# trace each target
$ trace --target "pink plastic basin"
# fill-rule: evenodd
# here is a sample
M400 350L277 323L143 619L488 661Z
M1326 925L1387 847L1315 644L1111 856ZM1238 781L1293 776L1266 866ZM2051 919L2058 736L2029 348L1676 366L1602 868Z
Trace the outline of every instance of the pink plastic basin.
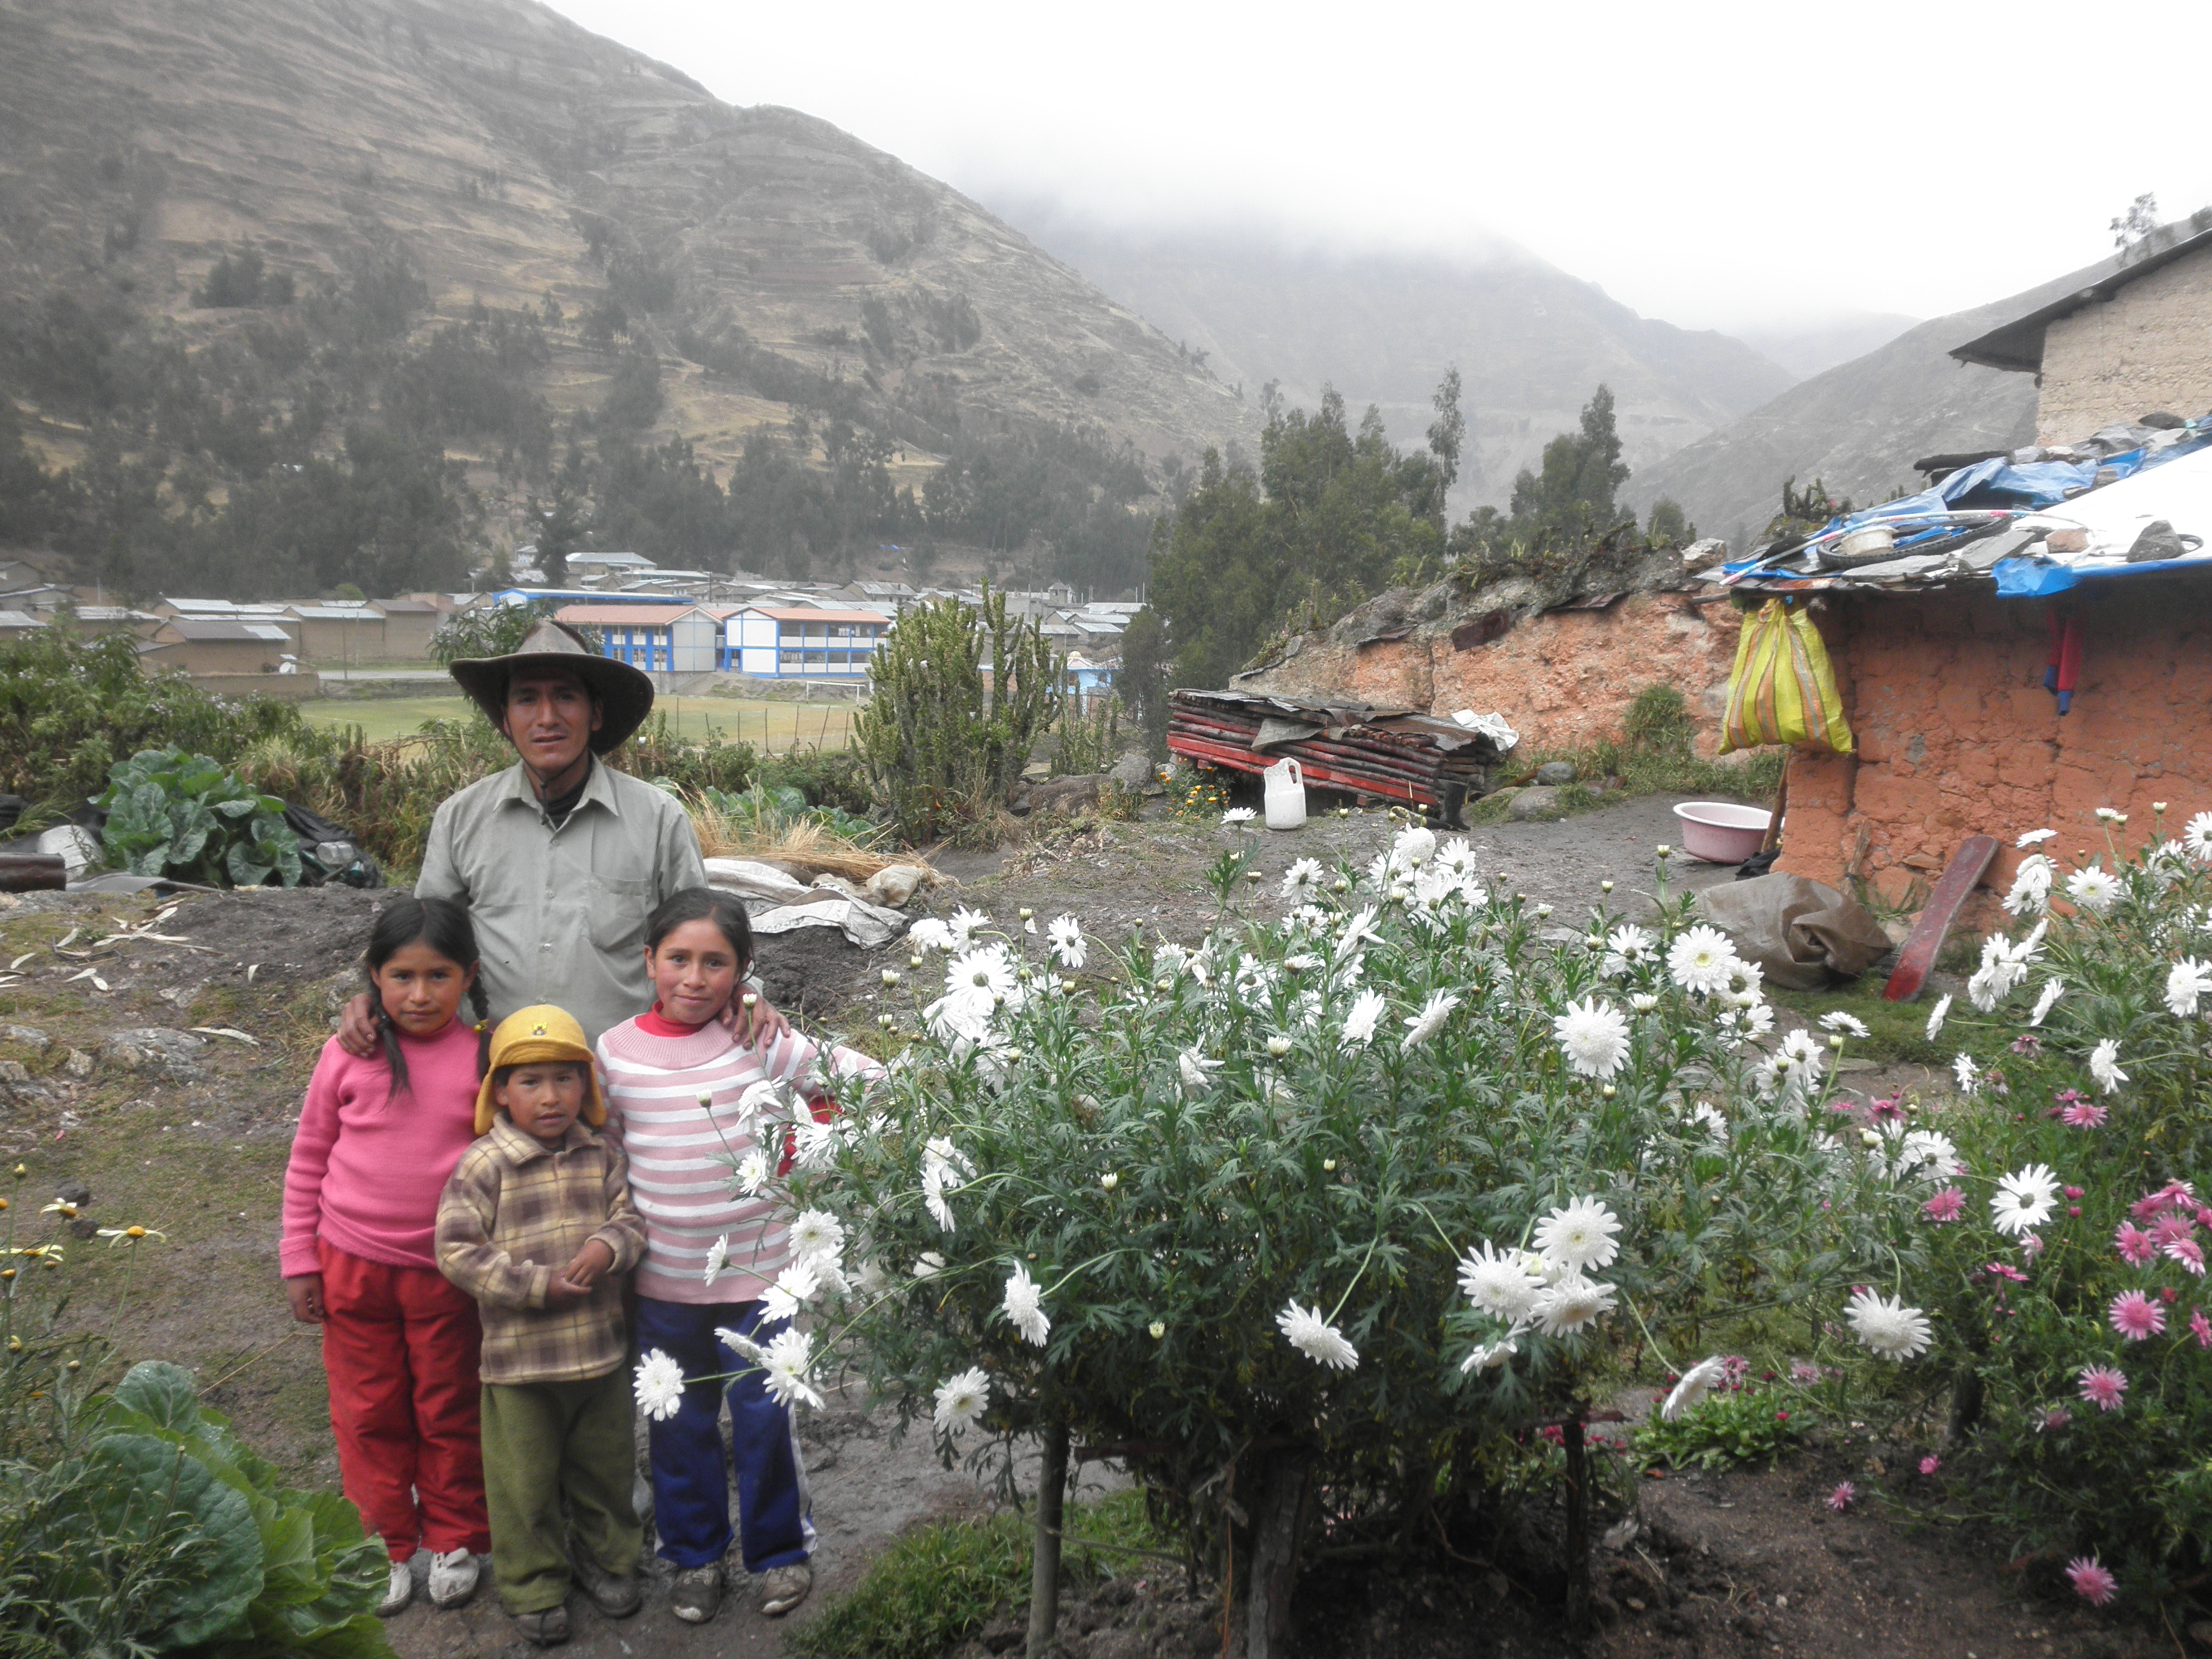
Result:
M1683 850L1691 856L1707 862L1730 864L1744 862L1759 851L1772 817L1765 809L1723 802L1689 802L1674 805L1673 811L1681 823Z

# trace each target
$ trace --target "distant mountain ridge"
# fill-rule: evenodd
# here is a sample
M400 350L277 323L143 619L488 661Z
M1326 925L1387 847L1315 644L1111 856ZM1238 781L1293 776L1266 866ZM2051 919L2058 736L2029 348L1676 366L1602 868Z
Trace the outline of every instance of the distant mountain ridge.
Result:
M1794 376L1737 339L1641 317L1595 287L1507 244L1488 260L1292 249L1261 233L1112 232L1041 204L1000 204L1000 212L1044 248L1206 359L1206 366L1252 398L1273 379L1292 405L1314 406L1324 385L1334 385L1354 410L1374 403L1400 443L1418 442L1431 416L1429 398L1448 367L1461 368L1473 454L1454 505L1504 501L1515 477L1556 433L1574 428L1581 408L1601 381L1614 391L1626 459L1638 471L1784 391Z
M2014 447L2033 441L2037 399L2033 376L1959 363L1948 352L2006 321L2077 289L2115 266L2111 258L2005 299L1923 323L1874 350L1797 384L1769 402L1630 478L1624 494L1640 505L1666 495L1680 503L1702 532L1729 538L1739 551L1777 514L1784 480L1822 480L1832 495L1864 506L1919 482L1910 464L1927 454Z

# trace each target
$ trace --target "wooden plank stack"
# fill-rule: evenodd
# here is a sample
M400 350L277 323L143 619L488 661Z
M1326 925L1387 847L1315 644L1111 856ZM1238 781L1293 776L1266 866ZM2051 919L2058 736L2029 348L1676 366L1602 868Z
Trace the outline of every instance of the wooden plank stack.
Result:
M1202 763L1256 775L1287 757L1297 758L1308 786L1382 798L1455 816L1459 803L1486 793L1498 751L1486 735L1407 710L1351 703L1320 704L1274 696L1178 689L1170 694L1170 751Z

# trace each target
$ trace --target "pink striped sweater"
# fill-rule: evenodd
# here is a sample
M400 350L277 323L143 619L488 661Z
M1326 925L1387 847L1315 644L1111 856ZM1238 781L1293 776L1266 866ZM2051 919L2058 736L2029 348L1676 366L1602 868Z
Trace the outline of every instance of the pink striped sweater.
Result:
M365 1060L347 1053L334 1037L326 1043L309 1084L285 1176L279 1261L283 1277L319 1272L317 1237L349 1255L385 1264L436 1270L432 1241L439 1204L446 1182L473 1140L476 1098L480 1082L478 1035L458 1018L433 1038L399 1037L410 1086L390 1098L391 1070L381 1053Z
M732 1165L757 1146L732 1127L746 1090L763 1081L788 1084L819 1112L830 1099L814 1080L817 1048L793 1031L761 1048L740 1045L723 1024L713 1023L683 1036L657 1036L634 1018L605 1032L597 1048L607 1088L609 1129L629 1157L631 1194L646 1224L648 1247L635 1279L641 1296L691 1305L757 1301L790 1260L787 1212L774 1198L732 1196ZM854 1051L837 1047L829 1053L830 1068L839 1077L877 1074L877 1064ZM728 1267L709 1286L704 1276L708 1253L726 1237ZM712 1117L698 1103L702 1091L712 1094Z

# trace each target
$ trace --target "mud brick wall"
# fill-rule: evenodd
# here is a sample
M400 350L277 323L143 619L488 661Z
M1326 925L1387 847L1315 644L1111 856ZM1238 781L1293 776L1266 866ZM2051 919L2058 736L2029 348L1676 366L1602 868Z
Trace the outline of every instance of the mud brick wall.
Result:
M1657 682L1680 690L1698 724L1698 750L1710 756L1717 742L1741 619L1729 603L1692 607L1683 592L1633 592L1605 611L1554 611L1528 617L1494 640L1462 650L1453 644L1449 619L1414 627L1404 638L1360 647L1315 633L1295 643L1294 655L1262 674L1237 682L1239 690L1316 697L1334 696L1413 708L1444 718L1462 708L1500 712L1522 736L1520 754L1574 747L1620 735L1627 709L1638 690Z
M2061 600L2000 599L1987 592L1868 598L1836 603L1817 615L1860 751L1853 757L1797 754L1790 760L1782 869L1837 885L1856 875L1894 902L1917 881L1931 886L1964 838L1982 832L1999 837L2001 851L1962 920L1984 930L2004 921L1996 903L2025 854L2012 845L2021 831L2048 826L2059 835L2046 848L2066 862L2106 844L2094 810L2107 805L2130 815L2124 832L2131 847L2152 834L2154 801L2166 801L2166 833L2173 835L2193 812L2212 807L2212 582L2147 579L2087 584ZM2069 601L2084 618L2082 671L2071 712L2062 718L2040 682L2049 653L2047 613Z
M2188 419L2212 410L2212 251L2199 251L2135 280L2106 301L2094 301L2049 325L2045 333L2038 418L2039 442L2057 444L2083 437L2103 426L2161 410Z

